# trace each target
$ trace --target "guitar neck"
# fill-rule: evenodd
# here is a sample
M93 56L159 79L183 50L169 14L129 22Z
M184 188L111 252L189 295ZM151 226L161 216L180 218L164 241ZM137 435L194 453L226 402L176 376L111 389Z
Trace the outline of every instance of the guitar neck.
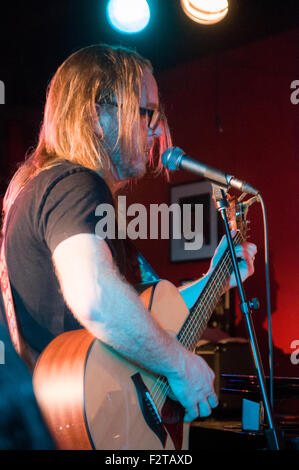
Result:
M229 251L229 246L227 248L218 262L208 280L203 290L191 309L190 312L176 338L190 351L194 351L197 344L208 323L209 320L223 292L233 270L233 266ZM242 236L239 231L234 235L233 242L235 246L242 241Z
M212 314L229 281L233 268L233 264L231 259L229 247L227 247L225 251L217 263L209 277L201 293L192 307L189 312L182 327L177 335L177 340L189 351L194 352L200 338L205 329ZM242 243L246 237L247 227L246 215L249 205L253 202L253 198L245 203L232 204L233 212L235 212L235 218L238 222L237 227L232 227L238 229L233 237L233 244L237 245ZM161 409L169 392L170 388L166 378L161 376L157 380L156 385L160 391L159 399L156 404L157 409Z

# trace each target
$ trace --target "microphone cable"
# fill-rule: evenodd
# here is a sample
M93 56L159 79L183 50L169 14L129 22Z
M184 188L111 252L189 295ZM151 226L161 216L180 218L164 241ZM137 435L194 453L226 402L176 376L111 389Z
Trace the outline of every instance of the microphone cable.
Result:
M256 201L260 203L262 208L263 220L264 242L265 264L266 290L267 315L268 329L268 346L269 354L268 352L269 372L269 396L272 409L273 407L274 389L273 378L274 380L273 365L273 349L272 326L271 310L270 291L270 286L269 263L269 250L268 231L268 227L265 204L262 197L260 193L256 195L243 203L248 207L254 202ZM238 202L241 202L246 195L246 193L242 193L240 197L238 198Z
M270 402L273 409L273 398L274 394L273 379L273 351L272 328L271 310L270 293L270 287L269 264L269 252L268 231L268 227L265 204L262 197L260 193L257 196L262 208L263 219L264 231L264 241L265 263L266 289L267 309L268 333L269 362L269 388Z

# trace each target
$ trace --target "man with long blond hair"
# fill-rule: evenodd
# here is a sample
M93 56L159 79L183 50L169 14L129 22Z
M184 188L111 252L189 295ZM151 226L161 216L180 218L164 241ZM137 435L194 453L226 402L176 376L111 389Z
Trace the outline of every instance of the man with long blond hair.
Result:
M176 397L186 409L185 420L190 421L199 416L208 416L218 402L213 387L214 374L203 359L190 353L174 338L165 331L147 311L133 288L125 279L129 260L125 240L99 239L95 233L96 218L95 213L97 205L104 203L113 204L113 194L118 187L132 178L144 175L147 163L152 161L154 147L161 153L171 144L167 122L159 103L158 90L150 62L132 50L104 45L94 45L80 50L69 57L59 68L50 83L39 141L35 150L15 174L6 193L4 204L4 227L6 260L16 309L23 335L35 358L54 337L68 330L85 327L95 336L130 360L151 371L166 377ZM246 243L237 248L237 255L242 258L240 268L243 279L252 274L255 245ZM203 279L181 290L182 296L190 306L198 296L203 286ZM218 249L211 263L211 268L217 257ZM229 287L235 284L232 278Z

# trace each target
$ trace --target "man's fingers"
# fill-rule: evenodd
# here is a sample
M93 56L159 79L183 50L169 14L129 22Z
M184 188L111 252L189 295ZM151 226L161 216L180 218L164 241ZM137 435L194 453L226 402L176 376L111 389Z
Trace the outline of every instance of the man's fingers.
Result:
M216 394L217 393L212 392L207 398L208 402L211 407L211 408L215 408L217 407L219 402L218 403L218 398Z
M245 259L254 257L256 255L257 251L257 247L255 244L246 242L242 245L237 245L235 248L236 255Z
M215 408L218 404L218 399L215 393L211 393L206 399L202 398L200 400L197 406L188 409L185 414L184 421L188 422L192 421L198 417L198 416L203 417L207 417L211 414L212 410L212 408Z
M206 417L210 415L211 413L211 407L207 399L203 400L201 400L198 405L199 412L199 416L202 417Z
M186 411L186 413L184 417L184 421L187 422L188 422L192 421L198 417L198 409L199 408L195 407L193 409Z

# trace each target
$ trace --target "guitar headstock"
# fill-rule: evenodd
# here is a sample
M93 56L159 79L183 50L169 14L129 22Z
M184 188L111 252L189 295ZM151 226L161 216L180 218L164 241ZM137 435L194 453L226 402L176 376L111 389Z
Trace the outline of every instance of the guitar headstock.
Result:
M238 198L234 196L227 194L227 196L229 203L228 215L230 230L238 230L244 240L248 237L248 235L250 220L247 219L248 210L251 204L258 200L257 195L247 200L242 202L242 195Z

